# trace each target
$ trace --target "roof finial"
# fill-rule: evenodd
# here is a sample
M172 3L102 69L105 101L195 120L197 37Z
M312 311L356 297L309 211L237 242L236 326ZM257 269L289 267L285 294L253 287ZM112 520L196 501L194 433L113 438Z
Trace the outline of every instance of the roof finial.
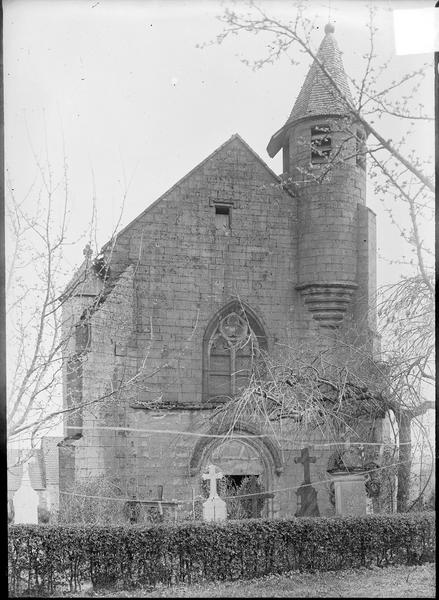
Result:
M324 28L325 34L334 33L335 29L334 25L331 23L327 23Z
M328 5L328 22L324 28L325 34L334 33L335 29L334 25L331 22L331 0L329 0Z

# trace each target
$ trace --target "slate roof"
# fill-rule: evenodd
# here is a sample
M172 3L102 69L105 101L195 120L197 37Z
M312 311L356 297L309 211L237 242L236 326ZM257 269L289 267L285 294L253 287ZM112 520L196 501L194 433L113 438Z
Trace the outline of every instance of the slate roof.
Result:
M294 105L287 123L305 117L326 114L346 114L348 108L345 101L334 87L318 63L314 61L307 75ZM348 100L353 106L353 101L349 87L340 52L333 33L329 28L318 50L317 58L324 66Z
M19 464L22 453L27 459L31 456L34 460L29 462L29 474L32 487L37 491L46 489L47 484L57 485L59 482L58 459L58 449L57 445L63 438L59 436L48 436L43 438L40 449L27 450L15 449L8 449L7 456L7 477L8 491L13 493L20 488L23 471L23 464Z
M59 449L57 444L63 440L63 436L47 436L42 439L42 448L45 470L45 480L46 486L51 484L54 485L59 485Z
M283 144L283 134L288 125L302 118L325 115L346 115L349 111L349 107L323 71L317 61L314 61L310 68L288 119L282 129L273 135L267 148L269 154L272 158L279 151ZM324 66L350 104L354 105L343 64L341 54L334 36L334 27L328 24L325 28L325 35L316 54L317 58Z
M19 464L20 456L22 451L18 449L10 449L7 453L7 471L8 491L13 492L19 489L21 482L23 471L23 464ZM34 490L41 490L45 489L45 482L43 461L42 450L34 450L30 452L34 460L29 463L29 473L31 484ZM27 451L24 450L25 455L28 456Z
M93 297L99 294L102 286L100 277L96 273L94 269L92 269L89 262L86 258L81 264L65 287L61 297L78 295L84 297L88 296Z

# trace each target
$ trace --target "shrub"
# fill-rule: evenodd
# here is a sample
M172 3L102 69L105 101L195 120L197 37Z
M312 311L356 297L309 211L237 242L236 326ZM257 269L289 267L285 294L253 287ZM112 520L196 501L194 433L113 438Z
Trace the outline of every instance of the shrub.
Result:
M120 500L121 491L113 481L105 476L89 476L77 482L68 493L62 495L60 505L60 509L57 516L60 523L71 524L107 525L108 524L125 524L128 520L124 510L126 504ZM104 499L98 499L101 495Z
M122 587L126 589L139 586L208 580L229 580L255 577L294 570L330 570L374 565L417 564L434 560L435 513L412 513L397 515L376 515L361 517L347 517L228 521L224 523L198 523L164 524L152 526L123 526L9 525L9 566L10 596L52 594L58 591L77 591L83 584L91 582L94 587Z

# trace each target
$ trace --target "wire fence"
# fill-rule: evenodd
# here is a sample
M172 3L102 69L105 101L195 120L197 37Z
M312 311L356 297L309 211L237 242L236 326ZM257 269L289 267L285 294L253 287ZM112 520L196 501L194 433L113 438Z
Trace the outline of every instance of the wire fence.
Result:
M138 500L131 497L109 496L108 497L95 495L79 494L75 492L65 491L60 491L60 494L95 499L120 501L124 502ZM393 462L387 465L361 470L361 474L366 475L370 473L376 473L383 470L393 468L411 461L399 461L397 462ZM294 486L291 486L283 488L277 488L264 491L264 493L274 494L282 492L295 491L304 486L302 484ZM328 479L313 481L310 485L316 486L334 482L334 476ZM145 499L140 501L151 503L163 504L168 501L163 500ZM193 498L181 499L173 500L171 502L185 504L193 501ZM240 495L240 499L242 497L261 496L260 492ZM237 496L221 496L223 500L234 498Z

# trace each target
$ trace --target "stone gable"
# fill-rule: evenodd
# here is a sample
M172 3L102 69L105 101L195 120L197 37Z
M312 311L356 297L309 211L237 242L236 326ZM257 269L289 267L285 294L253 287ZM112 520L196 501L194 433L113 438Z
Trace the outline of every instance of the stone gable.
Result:
M183 512L191 512L195 496L202 491L201 475L215 459L230 480L252 475L268 493L263 516L293 516L297 511L298 491L303 481L303 467L295 460L309 443L312 449L311 481L316 492L319 515L332 515L335 511L327 468L332 451L323 432L315 430L306 440L297 424L277 425L239 420L230 426L213 418L222 386L230 384L223 396L235 395L237 374L248 357L238 343L240 332L250 332L248 339L273 355L310 342L322 347L327 336L345 320L359 324L363 317L370 332L374 329L375 236L373 215L365 207L365 172L352 158L335 169L323 186L296 174L311 160L311 127L320 124L315 112L319 78L314 64L296 105L314 116L301 115L299 122L274 140L276 145L288 144L288 161L283 161L295 187L293 194L238 135L234 135L139 215L102 249L107 275L90 271L92 277L66 307L66 325L87 320L89 345L79 349L77 337L68 350L80 366L75 376L65 374L65 399L71 394L88 405L73 418L60 452L61 488L66 489L76 481L100 474L111 479L123 498L151 501L162 493L170 507L175 499ZM344 75L339 52L329 30L319 52L338 77ZM225 434L245 437L220 446ZM341 143L335 134L331 138L335 150Z

